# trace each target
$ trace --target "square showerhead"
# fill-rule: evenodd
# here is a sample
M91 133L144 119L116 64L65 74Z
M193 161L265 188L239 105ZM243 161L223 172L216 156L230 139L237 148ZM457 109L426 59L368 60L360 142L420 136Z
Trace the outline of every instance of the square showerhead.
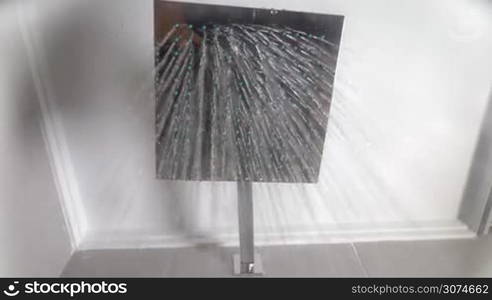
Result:
M343 21L343 16L248 8L171 2L155 0L156 85L156 170L158 178L170 180L285 182L317 182L319 173L330 106Z

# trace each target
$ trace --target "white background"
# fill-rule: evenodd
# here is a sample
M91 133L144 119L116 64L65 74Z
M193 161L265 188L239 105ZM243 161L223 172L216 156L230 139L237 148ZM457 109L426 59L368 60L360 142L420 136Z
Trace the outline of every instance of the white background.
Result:
M455 221L489 92L492 76L492 5L490 1L408 0L324 0L282 1L238 0L234 1L210 1L210 3L295 10L342 15L346 16L338 67L333 110L329 124L320 180L317 185L275 184L255 185L256 225L259 232L281 235L304 230L311 232L328 228L383 231L400 226L423 226ZM83 204L80 213L87 217L89 232L109 240L119 236L217 236L235 231L235 185L231 183L168 182L155 179L153 123L153 102L146 92L152 83L153 49L153 0L83 1L50 0L36 2L38 18L34 27L45 48L53 95L63 126ZM336 135L342 129L344 139Z

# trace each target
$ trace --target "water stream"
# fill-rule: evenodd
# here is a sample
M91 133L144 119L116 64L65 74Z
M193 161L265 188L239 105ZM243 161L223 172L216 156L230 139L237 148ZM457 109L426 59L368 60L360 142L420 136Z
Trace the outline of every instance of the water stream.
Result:
M166 36L157 48L156 105L157 161L157 173L160 178L175 180L213 180L271 182L316 182L318 178L332 93L336 62L337 47L321 37L283 27L272 27L260 25L214 25L195 28L191 25L177 24Z

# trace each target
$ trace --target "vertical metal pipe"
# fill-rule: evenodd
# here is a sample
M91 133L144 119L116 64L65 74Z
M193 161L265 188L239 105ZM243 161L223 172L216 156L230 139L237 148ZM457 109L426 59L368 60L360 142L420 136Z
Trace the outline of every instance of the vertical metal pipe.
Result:
M243 274L254 273L254 226L253 207L252 182L238 182L237 186L238 188L238 211L239 229L240 251L240 272Z

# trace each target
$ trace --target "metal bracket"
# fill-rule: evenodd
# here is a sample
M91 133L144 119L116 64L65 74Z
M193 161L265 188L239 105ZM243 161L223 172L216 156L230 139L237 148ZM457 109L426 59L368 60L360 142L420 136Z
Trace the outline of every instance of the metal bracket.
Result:
M250 264L245 266L243 265L241 264L240 255L236 253L233 257L234 275L237 276L263 276L264 274L263 263L260 254L256 253L254 255L254 262ZM244 266L247 269L245 270L244 270Z
M262 275L264 272L260 255L255 253L254 244L254 222L253 203L252 182L237 182L238 204L238 215L239 235L240 253L233 256L234 270L234 275Z

